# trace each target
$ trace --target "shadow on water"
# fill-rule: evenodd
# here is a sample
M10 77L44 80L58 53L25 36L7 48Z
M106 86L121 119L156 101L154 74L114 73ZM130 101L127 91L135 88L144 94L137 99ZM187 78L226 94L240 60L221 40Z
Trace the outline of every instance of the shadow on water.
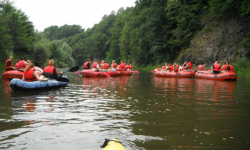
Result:
M250 103L247 99L250 95L250 85L249 81L239 80L236 82L189 79L180 79L155 77L149 73L143 72L139 75L104 78L88 78L75 76L71 73L66 73L71 82L67 87L49 90L26 92L14 92L9 88L9 83L2 80L0 82L0 122L0 149L13 149L99 149L105 138L118 138L127 149L228 149L246 149L249 145L250 122L247 118L250 116L249 109Z

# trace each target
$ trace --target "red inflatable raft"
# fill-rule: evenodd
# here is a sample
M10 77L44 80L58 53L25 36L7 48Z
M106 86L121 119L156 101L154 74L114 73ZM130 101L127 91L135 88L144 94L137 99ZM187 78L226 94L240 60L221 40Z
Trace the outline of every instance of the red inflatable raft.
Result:
M7 79L17 78L22 79L23 75L23 71L21 70L11 70L4 72L2 76L2 78Z
M10 79L17 78L22 79L23 75L23 70L21 69L17 70L10 70L3 73L2 78L6 79ZM43 74L43 70L40 68L36 66L34 67L36 71L37 71L39 76L41 76Z
M160 71L156 71L154 74L154 76L161 77L176 78L191 78L195 76L195 75L194 71L184 71L174 72Z
M112 77L117 77L122 76L122 72L120 71L107 71L109 72L105 72L105 74L110 75Z
M237 75L233 72L227 72L216 74L211 74L211 72L209 71L197 71L195 74L195 78L200 79L216 80L237 80Z
M82 76L89 77L108 77L111 75L105 75L107 74L103 72L99 72L91 70L85 69L87 70L83 70L81 71L82 75Z
M122 76L131 76L132 75L132 71L122 71Z

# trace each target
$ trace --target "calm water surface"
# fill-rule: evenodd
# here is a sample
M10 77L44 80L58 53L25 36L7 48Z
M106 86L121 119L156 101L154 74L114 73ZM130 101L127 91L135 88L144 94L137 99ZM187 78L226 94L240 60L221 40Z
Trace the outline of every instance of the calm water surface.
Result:
M132 150L136 149L145 150L186 149L250 149L250 79L239 79L235 82L225 81L216 81L197 79L177 79L154 77L151 73L141 72L140 75L134 75L129 77L101 78L84 78L76 76L72 73L66 74L70 80L70 84L66 87L50 90L21 92L17 91L13 92L9 86L9 82L0 78L0 149L51 150L59 149L82 150L99 150L105 138L118 138L128 150Z

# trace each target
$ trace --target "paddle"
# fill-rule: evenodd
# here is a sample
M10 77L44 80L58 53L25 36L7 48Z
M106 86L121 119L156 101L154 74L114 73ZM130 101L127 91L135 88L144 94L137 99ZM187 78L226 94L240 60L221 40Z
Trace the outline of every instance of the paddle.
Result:
M71 68L67 71L65 72L74 72L79 70L79 66L76 66Z
M104 72L107 78L108 77L112 77L110 75Z

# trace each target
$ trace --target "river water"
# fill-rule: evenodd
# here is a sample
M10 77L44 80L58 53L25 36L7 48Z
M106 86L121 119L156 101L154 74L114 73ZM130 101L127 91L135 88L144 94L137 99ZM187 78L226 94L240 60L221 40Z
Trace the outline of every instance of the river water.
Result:
M21 92L17 91L13 92L9 86L9 82L0 78L0 149L51 150L59 149L64 150L70 149L71 150L99 150L105 139L106 138L110 139L117 138L124 146L128 150L133 150L137 149L144 150L187 149L250 149L250 79L239 79L236 81L217 81L189 78L191 79L182 79L155 77L150 73L142 72L138 75L133 75L128 77L92 78L88 78L76 76L72 73L66 73L71 83L66 87L50 90Z

